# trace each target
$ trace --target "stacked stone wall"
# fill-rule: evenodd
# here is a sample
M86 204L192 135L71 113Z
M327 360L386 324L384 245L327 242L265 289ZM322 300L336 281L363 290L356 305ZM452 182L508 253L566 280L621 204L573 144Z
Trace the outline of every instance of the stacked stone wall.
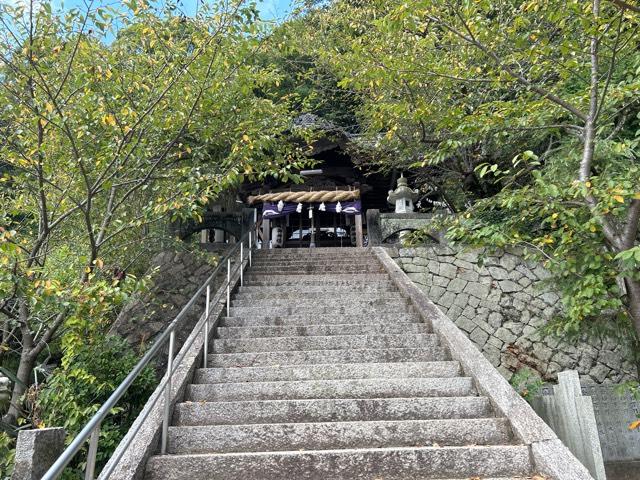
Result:
M586 339L570 343L558 338L541 335L538 329L561 312L560 298L551 288L543 286L550 275L542 266L529 263L515 252L487 254L480 250L472 251L441 246L419 248L388 248L389 253L414 282L463 330L497 369L508 379L518 370L527 367L537 372L544 380L551 381L556 379L558 372L570 369L577 370L582 381L588 383L618 383L637 378L637 371L624 346L612 340Z

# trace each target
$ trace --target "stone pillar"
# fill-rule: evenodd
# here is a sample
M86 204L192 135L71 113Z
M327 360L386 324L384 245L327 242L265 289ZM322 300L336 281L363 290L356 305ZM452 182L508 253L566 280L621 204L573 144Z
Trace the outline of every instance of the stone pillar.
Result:
M380 224L380 211L377 209L371 209L366 211L367 225L367 231L369 243L369 246L380 246L382 243L382 234Z
M544 395L534 398L532 402L532 407L546 422L554 431L562 441L589 471L596 480L606 480L603 458L598 434L593 405L591 397L583 396L577 371L570 370L558 374L558 385L554 387L554 395Z
M268 219L263 219L262 226L263 233L262 244L261 248L264 249L269 249L270 235L270 220Z
M60 456L64 449L65 432L63 428L44 428L46 429L23 430L18 433L15 458L15 465L11 480L40 480L55 461Z
M363 247L363 231L362 214L357 214L355 215L356 237L356 247Z

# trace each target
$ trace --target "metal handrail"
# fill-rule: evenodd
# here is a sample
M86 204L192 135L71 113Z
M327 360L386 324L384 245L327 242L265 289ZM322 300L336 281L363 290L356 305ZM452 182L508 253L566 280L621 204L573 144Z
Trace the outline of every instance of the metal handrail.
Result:
M210 306L219 302L223 291L222 287L226 287L226 308L228 317L230 309L231 280L240 269L240 285L243 286L245 261L244 254L244 242L248 239L248 248L247 265L252 265L253 233L254 224L221 260L212 273L205 281L122 382L78 434L71 443L43 476L41 480L56 480L89 438L89 446L85 471L85 480L94 480L100 428L102 422L141 373L146 368L168 341L169 345L167 372L155 391L164 391L165 399L161 441L161 453L166 454L167 437L170 415L172 383L172 377L186 354L174 359L175 331L178 324L190 311L202 295L206 292L205 314L193 329L189 341L182 346L181 352L187 352L204 328L204 352L203 367L207 366L208 343L211 329L209 324ZM213 299L211 299L211 284L226 265L227 273L226 282L222 285ZM121 453L108 471L103 472L105 479L109 476L121 458L125 449L121 449ZM240 261L231 272L231 258L240 249ZM134 434L129 436L128 445L132 441L143 422L140 421ZM155 406L161 395L157 395L151 407ZM152 408L148 408L144 415L146 419Z

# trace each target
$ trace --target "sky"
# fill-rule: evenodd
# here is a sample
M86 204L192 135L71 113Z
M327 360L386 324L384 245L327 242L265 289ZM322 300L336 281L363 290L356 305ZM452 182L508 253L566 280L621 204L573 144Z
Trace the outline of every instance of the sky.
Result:
M290 9L292 2L291 0L264 0L260 5L260 9L265 19L280 19L286 15Z
M256 0L263 19L268 20L280 20L284 18L291 9L291 6L295 0ZM189 13L195 11L195 7L198 0L178 0L179 5L183 11ZM64 4L65 8L71 8L77 6L82 6L85 4L85 0L61 0ZM101 0L102 4L113 3L113 0ZM54 3L60 4L60 0Z

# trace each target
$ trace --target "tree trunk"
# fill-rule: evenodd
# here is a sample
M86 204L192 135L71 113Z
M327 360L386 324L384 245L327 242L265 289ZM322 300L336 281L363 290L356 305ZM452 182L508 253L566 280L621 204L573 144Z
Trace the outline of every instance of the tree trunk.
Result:
M31 349L24 349L21 354L20 361L16 376L18 380L13 387L11 402L7 413L4 415L3 420L7 424L15 426L21 413L21 398L24 394L30 382L31 373L35 365L36 358Z
M640 340L640 282L636 280L628 278L625 278L625 284L627 291L629 313L639 340Z

